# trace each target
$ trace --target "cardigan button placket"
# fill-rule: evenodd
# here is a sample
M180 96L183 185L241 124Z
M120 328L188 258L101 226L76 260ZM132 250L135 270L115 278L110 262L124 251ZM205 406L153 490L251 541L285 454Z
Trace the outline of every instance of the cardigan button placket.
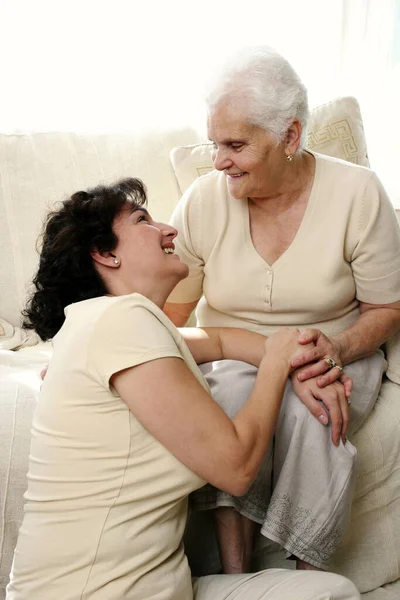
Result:
M266 310L270 311L272 308L272 297L271 299L272 292L273 274L272 270L268 269L267 268L266 274L266 278L267 280L265 288L265 296L264 300L265 302Z

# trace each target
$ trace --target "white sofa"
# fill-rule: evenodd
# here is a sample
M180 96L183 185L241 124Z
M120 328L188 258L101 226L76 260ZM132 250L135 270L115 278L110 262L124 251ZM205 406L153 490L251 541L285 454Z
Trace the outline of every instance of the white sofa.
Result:
M139 176L148 187L150 212L160 220L167 220L181 193L193 179L211 168L209 144L203 142L201 135L191 128L177 131L92 135L82 135L71 133L33 133L9 135L0 134L0 478L0 600L3 598L21 519L29 449L30 425L40 386L39 371L51 358L51 344L37 343L37 338L20 330L20 313L25 301L27 288L37 263L36 241L44 215L53 204L75 191L126 176ZM349 577L356 583L366 600L392 600L400 598L400 389L388 380L373 412L351 441L359 448L360 466L350 526L333 561L332 569ZM358 105L353 98L342 98L312 111L308 142L312 149L368 166L367 152ZM254 564L258 567L273 565L279 558L268 545L263 548L260 540L254 555ZM396 370L400 362L395 342L388 361Z

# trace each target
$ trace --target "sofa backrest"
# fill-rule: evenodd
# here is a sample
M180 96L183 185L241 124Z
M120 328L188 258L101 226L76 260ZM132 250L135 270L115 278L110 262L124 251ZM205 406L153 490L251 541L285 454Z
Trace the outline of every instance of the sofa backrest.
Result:
M147 186L149 199L149 210L160 220L167 221L181 194L169 158L170 150L175 146L199 141L199 135L192 129L164 132L149 132L141 134L127 133L96 135L80 135L72 133L39 133L6 135L0 133L0 317L15 325L20 325L20 314L25 302L27 291L38 262L37 241L45 216L54 205L76 191L104 183L110 183L122 177L135 176L141 178Z

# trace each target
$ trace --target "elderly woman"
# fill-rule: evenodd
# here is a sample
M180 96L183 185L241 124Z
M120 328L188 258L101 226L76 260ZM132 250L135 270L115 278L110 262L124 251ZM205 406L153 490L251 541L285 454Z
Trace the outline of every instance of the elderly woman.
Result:
M276 421L292 359L299 352L298 330L284 330L267 340L259 334L231 329L188 330L181 335L161 310L175 284L187 276L188 268L174 253L175 228L152 220L145 207L146 196L142 181L130 178L115 185L73 194L47 221L34 294L26 312L27 325L35 328L44 340L54 336L54 354L42 388L33 426L25 510L6 600L192 600L221 600L225 598L277 600L304 597L317 600L333 589L341 600L355 600L360 597L352 583L334 574L304 573L302 578L287 570L266 571L254 576L211 576L192 581L182 545L188 494L208 481L234 494L243 494L255 477ZM256 384L242 413L230 421L208 393L208 387L194 361L239 357L259 367Z
M290 375L273 446L267 454L256 482L245 497L235 498L207 486L192 496L194 509L215 509L222 566L227 573L248 569L254 527L248 520L261 525L261 534L285 547L288 557L297 558L297 567L326 569L348 521L354 483L355 448L345 438L347 424L341 403L331 396L330 385L340 377L349 399L350 386L342 376L343 367L353 380L350 434L358 428L374 405L386 364L380 347L400 326L400 236L395 213L379 180L371 170L308 151L304 147L308 115L307 90L287 61L268 47L245 49L222 69L208 96L208 135L214 146L213 155L215 171L198 179L187 191L173 214L171 223L179 230L176 251L189 266L190 275L175 288L164 309L175 325L183 325L197 305L197 325L240 327L270 335L282 326L294 326L303 330L302 341L315 340L315 349L305 351L301 358L311 364ZM243 405L257 370L247 365L225 361L202 366L215 399L231 417ZM326 425L326 410L331 424Z

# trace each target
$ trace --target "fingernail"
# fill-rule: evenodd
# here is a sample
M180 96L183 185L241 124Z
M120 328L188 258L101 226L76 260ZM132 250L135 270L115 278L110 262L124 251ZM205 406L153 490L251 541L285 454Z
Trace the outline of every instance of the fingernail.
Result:
M323 424L327 424L328 420L326 415L320 415L319 419Z
M304 379L304 375L303 374L299 374L298 376L298 380L301 381L305 380Z

